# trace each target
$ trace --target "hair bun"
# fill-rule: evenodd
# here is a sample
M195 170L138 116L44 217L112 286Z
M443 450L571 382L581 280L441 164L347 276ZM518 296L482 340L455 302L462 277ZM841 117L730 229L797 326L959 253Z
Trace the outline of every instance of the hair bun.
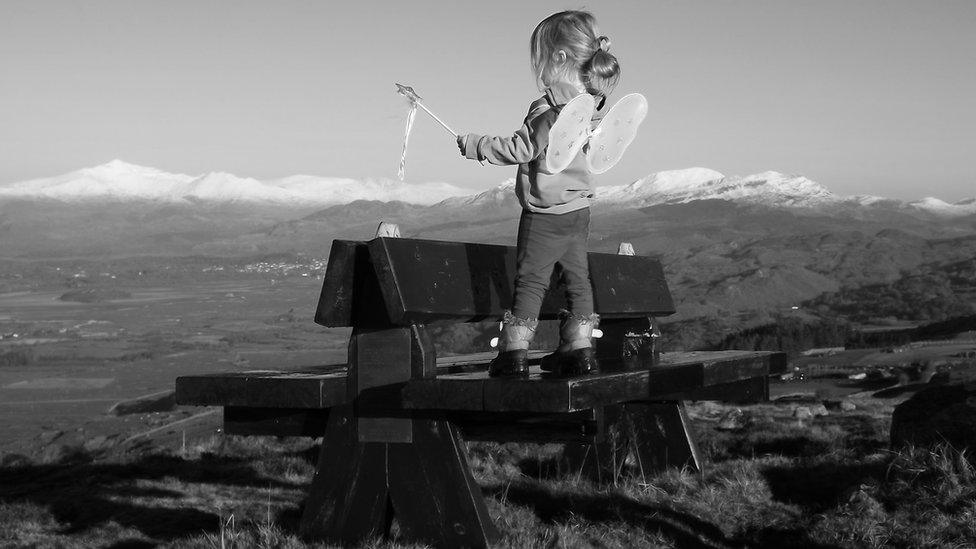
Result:
M611 43L610 39L606 36L601 36L597 38L597 49L600 50L608 51L609 47L610 47Z

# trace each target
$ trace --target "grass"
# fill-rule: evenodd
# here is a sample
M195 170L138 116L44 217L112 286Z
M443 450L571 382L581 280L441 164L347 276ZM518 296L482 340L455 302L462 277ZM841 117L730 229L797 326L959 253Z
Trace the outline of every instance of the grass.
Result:
M750 420L744 429L732 432L715 430L716 416L730 406L690 407L707 466L703 475L681 468L642 475L632 467L609 482L599 483L559 461L559 445L470 443L469 460L492 517L503 534L500 547L971 547L976 545L976 470L968 453L948 447L887 449L889 403L868 400L856 410L800 422L791 416L792 407L768 404L742 408ZM0 472L0 546L232 547L308 547L296 534L304 491L314 472L315 440L220 436L180 449L150 449L98 461L77 453L52 462L5 459ZM394 540L365 540L366 547L413 547Z

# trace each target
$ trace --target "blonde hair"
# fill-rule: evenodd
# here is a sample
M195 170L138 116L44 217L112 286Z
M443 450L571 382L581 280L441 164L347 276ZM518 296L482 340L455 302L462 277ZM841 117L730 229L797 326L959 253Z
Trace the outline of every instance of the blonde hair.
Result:
M530 41L530 60L540 89L544 89L553 83L568 76L570 70L575 70L589 93L606 97L611 93L619 80L620 68L618 61L608 50L611 41L605 36L598 36L596 20L591 13L584 11L563 11L549 16L538 24L532 34ZM559 50L566 54L566 62L557 67L554 59Z

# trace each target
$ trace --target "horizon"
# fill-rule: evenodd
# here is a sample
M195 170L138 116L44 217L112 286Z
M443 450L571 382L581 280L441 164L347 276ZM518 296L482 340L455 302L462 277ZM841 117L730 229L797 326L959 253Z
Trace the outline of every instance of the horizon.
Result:
M107 162L92 166L87 166L59 174L10 183L0 183L0 199L4 198L3 190L34 181L43 182L56 179L79 172L104 168L113 169L119 167L143 169L162 173L167 176L190 178L194 181L213 176L227 175L242 180L252 180L264 185L296 177L343 183L353 182L412 187L418 191L427 190L428 196L437 196L435 201L427 200L413 201L395 196L389 200L353 197L350 201L363 200L398 201L422 205L430 205L449 198L468 197L513 185L514 178L509 177L483 189L471 189L449 182L438 181L422 182L402 181L394 177L349 178L340 176L309 174L291 174L259 179L251 176L219 170L194 174L170 171L164 168L136 164L117 158ZM691 176L693 181L688 185L675 187L673 183L669 189L673 192L681 192L700 187L703 176L695 172L717 172L721 180L750 181L761 176L773 175L791 179L799 178L804 179L825 190L839 200L871 198L890 199L894 197L865 194L855 195L843 195L835 192L827 186L803 174L791 174L768 170L750 174L726 174L701 165L651 173L634 181L617 185L599 185L597 189L612 193L636 183L664 174L673 174L680 178ZM953 202L931 194L912 200L893 198L905 204L923 204L934 199L949 205L976 200L976 193ZM7 198L18 198L26 195L12 194ZM104 196L104 188L93 196ZM284 192L291 192L284 187L275 187ZM38 197L53 197L42 193ZM454 193L460 190L466 194ZM735 201L734 197L724 199ZM336 204L347 203L340 201Z
M467 5L418 1L384 8L389 17L376 18L372 3L336 6L314 2L234 3L232 8L188 2L84 2L8 3L0 27L0 65L6 77L0 91L0 186L100 165L113 157L175 173L225 172L265 180L302 174L362 180L396 179L407 102L394 92L394 80L416 87L431 109L458 130L506 135L519 125L529 102L537 96L528 70L527 41L535 23L566 4L546 1L525 6L509 0L474 19ZM973 197L976 184L968 160L976 144L976 81L969 52L976 51L976 3L955 0L922 6L908 0L848 3L836 0L800 5L758 0L746 3L655 5L618 2L592 7L624 70L617 96L636 90L648 96L652 108L636 141L618 167L598 180L598 186L624 185L661 171L702 165L725 174L748 175L770 170L809 177L839 195L875 195L911 201L933 196L950 203ZM513 176L514 168L483 167L459 157L453 139L421 112L414 127L406 167L407 183L451 183L479 193ZM493 37L485 48L470 36Z

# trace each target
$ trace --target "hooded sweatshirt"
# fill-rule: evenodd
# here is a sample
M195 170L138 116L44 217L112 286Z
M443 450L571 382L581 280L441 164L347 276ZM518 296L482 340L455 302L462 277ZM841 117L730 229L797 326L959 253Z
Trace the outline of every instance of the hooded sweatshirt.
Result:
M546 173L546 153L550 130L563 106L580 93L574 86L564 83L558 83L546 89L544 96L533 102L521 127L510 137L500 137L472 134L467 134L461 142L462 154L467 158L499 165L518 165L515 188L517 196L524 210L539 213L562 214L588 207L595 194L594 176L587 170L583 149L579 152L566 169L556 174ZM603 117L606 98L596 96L598 107L592 119L593 126Z

